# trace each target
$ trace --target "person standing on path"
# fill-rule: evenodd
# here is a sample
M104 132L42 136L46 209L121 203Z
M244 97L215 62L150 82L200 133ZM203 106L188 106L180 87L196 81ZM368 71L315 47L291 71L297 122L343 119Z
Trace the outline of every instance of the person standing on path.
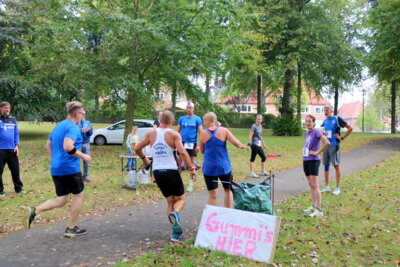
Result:
M201 133L199 141L200 150L204 155L202 170L209 195L207 204L217 206L218 186L218 179L220 180L224 189L224 207L229 208L233 208L233 196L231 188L232 176L232 169L226 145L226 142L229 141L238 148L244 149L246 146L236 139L232 133L227 128L216 126L217 120L216 114L212 112L208 112L203 117L203 123L206 129Z
M80 170L80 159L89 163L92 157L81 152L82 142L83 140L79 125L81 121L84 117L85 113L82 103L77 101L73 101L66 104L67 112L67 118L55 126L46 143L46 147L51 156L51 173L55 187L57 198L48 200L36 207L27 207L22 222L26 230L29 229L36 215L40 214L41 212L64 206L68 202L69 194L73 194L71 207L70 218L68 225L64 233L64 237L73 237L85 234L87 233L86 229L80 229L76 224L83 204L84 196L84 184Z
M309 208L303 210L304 213L309 214L310 217L323 217L322 205L321 207L322 202L321 193L319 189L318 182L318 177L319 167L321 162L319 156L330 144L327 138L317 129L315 129L315 117L311 115L307 115L305 119L305 124L307 131L305 137L305 143L303 149L303 169L309 183L311 196L312 204ZM321 140L324 144L321 148L320 146Z
M18 128L17 121L14 117L10 116L11 108L10 103L4 101L0 103L0 199L5 198L2 176L4 169L5 164L7 163L11 173L14 186L15 193L25 194L26 193L23 189L23 183L20 177L19 162L19 133Z
M171 242L177 242L180 240L182 233L181 219L180 214L185 204L184 186L180 174L176 157L176 150L179 152L184 162L189 167L191 179L196 179L197 174L194 166L187 152L184 148L181 137L178 132L172 130L172 125L175 123L173 114L169 111L164 111L161 117L161 124L160 128L155 129L147 133L144 138L135 148L136 153L143 161L143 165L150 165L149 159L143 154L142 149L148 145L151 145L152 165L155 180L163 195L166 199L168 204L167 209L168 218L172 226L172 230Z
M85 119L85 115L84 117L79 126L80 126L81 131L83 140L82 147L82 153L86 154L90 156L91 155L90 148L90 138L93 133L93 129L89 120ZM89 172L90 164L84 161L83 164L84 169L83 174L83 178L85 182L91 182L91 180L89 177Z
M181 134L183 144L191 159L191 163L193 163L189 165L194 165L194 159L199 151L199 146L198 148L197 141L198 135L200 135L203 129L202 125L202 121L200 117L194 114L194 104L188 101L187 106L187 115L180 117L178 121L178 126L177 131ZM179 168L181 165L182 160L179 156Z
M180 117L178 121L178 126L177 130L181 135L184 147L188 153L190 157L191 161L191 165L195 166L197 169L197 164L194 159L199 151L199 147L197 144L197 140L203 130L202 121L200 117L194 114L194 103L188 102L186 107L187 111L187 115ZM188 192L192 192L194 189L194 180L189 180L189 186L187 189ZM181 157L178 157L179 170L182 171L182 161ZM186 165L187 167L190 165Z
M325 183L325 187L320 192L329 192L330 190L329 180L330 176L330 163L334 166L336 173L336 187L332 194L337 195L341 194L340 187L340 182L342 174L340 164L340 142L346 139L353 130L351 126L339 116L333 115L333 108L330 104L326 104L324 108L324 113L326 117L321 126L324 127L324 133L331 145L324 151L323 155L323 159ZM347 130L343 136L341 136L340 129L345 127Z
M254 162L257 155L261 156L261 171L260 175L262 176L266 176L268 175L265 170L265 165L266 157L264 151L265 148L266 150L266 146L262 138L262 122L263 118L260 114L256 116L256 120L255 124L252 125L251 128L249 135L248 145L251 149L251 156L249 165L250 169L250 177L253 178L259 178L259 176L255 174L254 169Z

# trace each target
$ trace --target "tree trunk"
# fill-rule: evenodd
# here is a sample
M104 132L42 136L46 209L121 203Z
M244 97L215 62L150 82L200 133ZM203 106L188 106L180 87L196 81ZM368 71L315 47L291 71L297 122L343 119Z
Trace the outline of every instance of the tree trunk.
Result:
M297 93L297 120L300 124L301 122L301 112L302 110L301 105L302 87L301 82L302 84L302 78L301 65L298 61L298 76Z
M208 74L206 74L205 85L205 91L207 99L207 102L209 102L210 98L210 75Z
M261 81L261 75L257 75L257 112L258 114L262 114L263 113L262 106L262 98Z
M94 92L95 109L95 122L99 122L100 119L99 116L100 115L99 112L100 105L99 100L99 95L97 91Z
M334 115L337 115L338 113L338 106L339 90L339 86L337 85L335 85L334 98Z
M126 148L126 140L128 135L131 131L133 124L135 105L135 97L136 93L134 88L128 88L127 91L126 114L125 112L125 126L123 142L123 147ZM135 0L133 4L136 4L134 12L134 18L137 19L139 18L139 12L140 0ZM136 35L136 42L133 48L134 52L136 53L139 49L139 42L140 38L139 31ZM139 73L132 72L133 76L131 76L138 79L137 81L141 84L143 84L143 80L140 75ZM133 60L134 64L137 64L135 60Z
M123 142L123 146L125 147L126 138L131 131L133 124L134 115L135 105L135 90L133 89L131 89L127 91L127 101L126 106L125 121L126 119L125 126Z
M284 84L284 88L282 102L282 113L281 111L282 116L293 116L292 99L292 91L294 75L294 71L291 69L286 69L285 72L284 77L285 79Z
M171 102L172 102L171 111L173 114L175 118L176 112L176 101L177 93L177 89L176 82L173 87L172 85L172 89Z
M391 84L391 133L394 134L396 133L396 82L394 79Z

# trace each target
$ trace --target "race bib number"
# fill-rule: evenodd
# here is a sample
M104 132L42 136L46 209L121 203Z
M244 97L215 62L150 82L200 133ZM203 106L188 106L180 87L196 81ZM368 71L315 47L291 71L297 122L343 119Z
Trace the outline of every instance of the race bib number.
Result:
M194 147L194 143L185 143L184 146L185 149L191 149L191 151Z
M326 131L326 137L328 138L332 138L332 131Z
M309 148L305 147L303 149L303 157L308 157L309 155Z

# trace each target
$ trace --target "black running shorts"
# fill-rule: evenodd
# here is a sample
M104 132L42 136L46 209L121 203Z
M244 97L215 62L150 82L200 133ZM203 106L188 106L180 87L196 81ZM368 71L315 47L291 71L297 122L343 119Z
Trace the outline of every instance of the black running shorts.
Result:
M310 176L310 175L314 176L318 176L319 174L319 168L321 161L319 160L311 160L307 161L303 161L303 169L306 176Z
M155 180L162 193L164 197L168 197L172 195L175 196L182 196L184 193L184 187L180 174L178 170L155 170L153 171Z
M197 147L197 143L194 143L193 148L194 149L186 149L185 147L185 149L189 155L189 156L193 158L193 157L197 157L197 152L196 154L195 148ZM179 152L176 154L180 155ZM185 145L184 141L183 144L184 145Z
M229 173L224 175L218 176L209 176L204 174L204 177L206 185L208 190L213 190L218 188L218 179L220 180L222 184L224 189L230 189L231 187L231 182L233 179L231 172Z
M81 172L73 174L60 176L52 176L56 191L57 196L64 196L72 193L73 194L77 194L81 193L84 189L84 184Z

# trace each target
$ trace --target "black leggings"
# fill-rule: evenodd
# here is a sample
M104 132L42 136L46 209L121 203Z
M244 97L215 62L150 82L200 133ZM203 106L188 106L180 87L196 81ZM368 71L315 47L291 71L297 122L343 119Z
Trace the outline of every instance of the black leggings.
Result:
M263 148L260 146L259 146L252 144L251 147L251 155L250 162L254 162L257 155L257 154L261 157L261 161L264 162L266 161L266 156L265 156Z
M0 193L3 193L4 188L3 184L2 175L6 162L11 172L12 178L14 184L14 188L15 192L20 192L23 188L23 184L21 179L20 178L19 164L19 160L15 153L13 149L0 149Z

